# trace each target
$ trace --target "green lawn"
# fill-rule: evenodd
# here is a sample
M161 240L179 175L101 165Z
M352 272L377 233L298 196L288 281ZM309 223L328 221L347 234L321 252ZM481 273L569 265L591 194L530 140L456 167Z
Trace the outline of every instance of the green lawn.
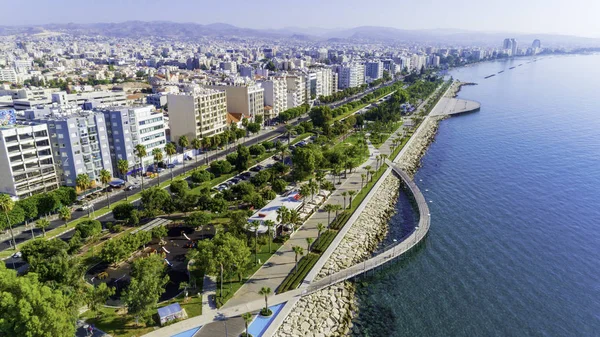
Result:
M387 129L386 132L379 133L379 137L372 137L370 138L371 142L375 148L380 148L382 144L386 142L393 133L402 125L402 121L392 123Z
M353 133L353 134L338 142L333 148L333 150L342 150L351 146L357 146L360 140L364 140L364 135L361 133ZM353 156L357 159L355 163L357 166L363 163L368 160L369 156L369 151L367 146L362 147L356 147L361 150L360 153L355 153Z
M259 270L262 266L282 245L281 243L272 242L271 247L271 254L268 250L268 244L261 246L258 256L260 263L258 264L254 264L255 255L252 252L251 258L252 262L245 272L241 283L237 278L231 280L225 280L223 283L223 297L221 297L220 288L217 283L216 298L217 306L220 307L224 305L243 285L255 272ZM250 247L252 251L253 252L253 247Z

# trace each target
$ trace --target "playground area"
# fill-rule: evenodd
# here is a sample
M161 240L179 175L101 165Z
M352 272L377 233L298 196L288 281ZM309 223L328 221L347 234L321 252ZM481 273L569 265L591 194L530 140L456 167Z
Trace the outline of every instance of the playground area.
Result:
M130 282L131 264L137 259L154 254L158 254L163 257L166 269L166 273L169 277L169 281L165 288L165 292L160 297L160 302L169 300L177 296L181 291L179 288L180 283L185 282L189 280L187 269L186 255L191 248L195 247L197 241L214 237L214 228L207 226L200 231L194 230L193 228L185 227L180 224L171 224L167 226L167 236L161 240L154 238L145 248L141 248L133 254L130 258L115 265L110 265L107 263L100 263L89 269L86 273L85 278L88 283L95 285L105 283L109 286L115 288L115 294L107 301L106 305L118 307L123 305L121 298L122 293L126 289Z

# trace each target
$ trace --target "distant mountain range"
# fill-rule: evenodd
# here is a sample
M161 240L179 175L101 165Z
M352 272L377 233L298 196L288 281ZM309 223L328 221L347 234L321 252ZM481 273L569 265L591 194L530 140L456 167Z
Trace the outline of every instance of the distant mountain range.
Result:
M0 35L24 34L29 35L47 32L59 32L77 35L97 35L115 37L126 37L133 38L154 36L168 38L193 39L203 37L242 38L291 39L302 41L323 42L342 42L349 41L370 43L374 42L399 43L426 43L434 45L482 45L499 46L505 37L517 38L523 46L529 45L534 39L541 39L544 46L587 47L600 47L600 39L551 34L525 34L490 32L480 32L450 29L409 30L386 27L364 26L347 29L326 29L314 27L305 28L295 27L290 27L278 29L255 29L243 28L224 23L204 24L158 21L147 22L139 21L128 21L119 23L68 24L51 24L36 26L0 26Z

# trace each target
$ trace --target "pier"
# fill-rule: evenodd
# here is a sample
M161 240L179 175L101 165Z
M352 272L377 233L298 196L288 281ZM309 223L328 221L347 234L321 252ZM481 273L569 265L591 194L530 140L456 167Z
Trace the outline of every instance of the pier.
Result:
M465 113L474 112L479 110L481 106L479 102L448 97L442 97L435 108L430 114L430 116L443 116L448 115L448 116L464 114Z

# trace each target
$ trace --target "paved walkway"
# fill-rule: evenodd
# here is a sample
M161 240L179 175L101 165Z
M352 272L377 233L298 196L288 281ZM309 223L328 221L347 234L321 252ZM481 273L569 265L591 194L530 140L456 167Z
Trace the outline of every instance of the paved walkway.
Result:
M430 116L455 115L476 111L480 109L480 103L474 101L466 100L459 99L445 96L441 98L436 108L431 111Z

